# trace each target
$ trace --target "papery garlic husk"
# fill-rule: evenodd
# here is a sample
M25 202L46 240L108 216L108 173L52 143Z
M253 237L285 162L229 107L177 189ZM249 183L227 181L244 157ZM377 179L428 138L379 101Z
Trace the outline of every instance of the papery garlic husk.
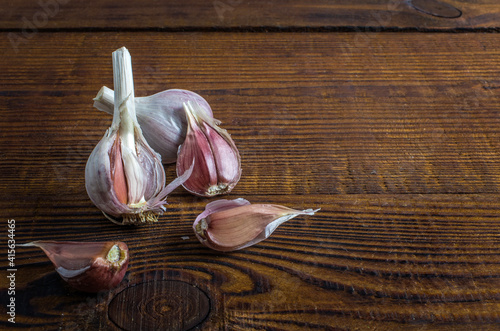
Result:
M123 242L81 242L69 241L65 242L53 241L35 241L21 246L35 246L42 249L55 266L58 273L70 286L78 290L86 292L96 292L113 289L121 282L127 270L129 259L128 246Z
M219 251L232 251L242 249L256 244L269 237L279 225L299 215L312 215L320 209L297 210L278 205L270 204L250 204L250 202L241 198L233 200L219 200L208 203L204 212L199 215L194 222L193 227L195 234L201 243L210 248Z
M184 174L165 187L165 174L160 155L149 146L136 119L131 60L128 50L123 47L113 53L113 70L115 90L115 106L112 125L106 132L102 139L93 150L87 162L85 173L86 188L90 198L94 203L109 219L118 224L135 224L155 222L165 209L167 195L188 178L191 168Z
M182 184L185 189L196 195L208 197L227 193L231 191L240 179L241 173L241 163L239 153L232 139L226 130L220 128L214 119L206 116L202 109L197 103L187 102L184 106L188 121L188 127L185 141L179 148L178 156L176 166L178 176L183 175L188 168L194 163L192 175Z
M212 111L209 104L205 99L196 93L188 90L176 89L170 89L148 96L135 98L135 104L137 120L149 145L160 155L164 164L172 163L176 162L178 149L184 140L186 135L187 127L186 115L182 104L189 101L198 103L198 104L207 117L213 117ZM98 93L94 100L94 107L109 114L113 114L114 108L114 91L104 86Z

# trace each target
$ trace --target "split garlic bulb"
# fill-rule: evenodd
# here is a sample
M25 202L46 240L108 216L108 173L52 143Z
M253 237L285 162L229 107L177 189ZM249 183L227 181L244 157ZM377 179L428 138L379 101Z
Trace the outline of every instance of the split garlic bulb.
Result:
M86 165L85 174L86 187L89 197L94 203L108 218L120 224L133 224L156 221L158 216L164 212L167 195L189 177L189 171L165 187L165 174L161 161L161 156L151 148L144 137L136 117L131 59L130 55L127 49L123 47L113 53L114 101L114 111L112 124L91 154Z

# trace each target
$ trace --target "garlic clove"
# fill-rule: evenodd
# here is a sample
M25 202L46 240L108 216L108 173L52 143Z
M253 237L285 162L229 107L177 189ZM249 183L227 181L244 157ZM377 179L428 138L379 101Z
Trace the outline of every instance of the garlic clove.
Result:
M143 132L145 139L152 148L161 155L162 161L165 164L176 162L178 147L181 145L185 138L187 128L186 115L182 104L189 101L198 103L207 117L213 116L210 106L205 99L196 93L191 91L179 89L169 89L150 96L135 98L135 104L137 120ZM114 91L104 86L98 93L94 100L94 107L109 114L113 114L114 104Z
M193 175L182 184L185 189L196 195L208 197L227 193L231 191L240 179L241 173L241 162L239 153L233 141L227 131L218 127L216 120L206 115L197 103L186 102L184 106L188 122L188 127L185 141L179 148L176 169L179 176L185 173L189 166L194 162Z
M242 249L256 244L269 237L279 225L299 215L314 215L319 209L314 210L310 209L300 211L279 205L265 204L250 204L247 200L239 198L235 200L220 200L209 203L206 207L204 212L199 215L194 222L193 227L195 234L201 243L210 248L220 251L230 251Z
M128 248L126 244L122 242L81 242L69 241L65 242L53 241L36 241L19 246L35 246L41 248L54 265L60 276L72 287L78 290L86 292L97 292L114 288L121 282L127 270L129 259Z
M218 188L216 189L222 192L217 194L227 193L234 187L239 180L241 175L240 157L237 149L233 141L227 131L222 129L217 126L212 127L205 122L203 124L203 130L211 147L217 170L217 182Z
M115 100L113 120L111 126L89 156L85 171L86 189L91 200L110 220L118 224L135 224L155 222L165 209L167 195L189 177L192 167L167 186L165 186L165 174L160 155L153 150L148 144L137 121L135 110L131 57L127 49L123 47L113 53L113 67L115 90L114 100Z

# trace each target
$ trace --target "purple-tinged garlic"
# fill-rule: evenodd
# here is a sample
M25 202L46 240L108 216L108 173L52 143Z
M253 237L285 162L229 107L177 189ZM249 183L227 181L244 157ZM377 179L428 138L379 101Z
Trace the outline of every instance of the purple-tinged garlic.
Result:
M194 163L193 171L190 177L182 184L185 189L196 195L208 197L227 193L231 191L240 179L241 173L241 163L239 153L233 141L227 131L218 127L216 120L206 115L201 106L196 103L186 102L184 105L188 123L186 138L184 142L179 148L176 168L178 176L183 175L189 168Z
M86 190L93 203L112 221L118 224L134 224L157 221L158 215L164 213L167 195L189 177L192 168L165 187L165 174L160 155L151 148L146 141L136 118L131 58L127 49L123 47L113 53L114 100L115 100L113 120L111 126L106 132L104 136L92 152L87 162L85 172Z
M86 292L96 292L113 289L121 282L126 272L128 266L129 258L128 248L126 244L122 242L78 242L70 241L66 242L50 241L35 241L19 246L35 246L42 249L54 265L59 275L72 287L78 290Z
M170 89L148 96L135 98L135 104L137 120L143 132L144 137L150 146L161 155L163 164L176 163L178 148L185 139L187 127L186 116L182 103L190 101L198 103L208 118L213 116L210 106L204 98L192 91L179 89ZM114 106L114 95L112 90L103 86L94 99L94 107L109 114L113 114Z
M193 225L195 234L201 243L210 248L219 251L233 251L248 247L260 242L270 236L279 225L299 215L314 215L319 209L296 210L283 206L271 204L252 204L243 198L239 198L234 200L219 200L208 203L204 211L196 219Z

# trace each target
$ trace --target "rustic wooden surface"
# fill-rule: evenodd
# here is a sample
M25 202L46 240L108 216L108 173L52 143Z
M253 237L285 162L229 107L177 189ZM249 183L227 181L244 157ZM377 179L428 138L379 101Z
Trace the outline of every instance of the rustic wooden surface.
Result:
M154 330L310 330L381 330L497 330L500 326L500 104L499 5L493 1L445 1L463 13L455 19L429 15L411 8L408 0L392 11L393 23L371 28L370 15L392 3L388 1L360 1L262 3L262 7L237 1L222 23L210 3L186 2L148 14L155 2L121 4L118 12L116 2L68 2L36 32L23 29L22 17L32 17L37 10L35 1L21 1L2 7L0 108L0 216L2 220L0 299L0 327L36 330ZM172 88L190 89L205 97L236 142L242 157L243 177L228 198L244 197L252 202L270 202L297 208L322 208L315 216L298 217L282 225L267 241L234 253L217 253L200 245L190 227L209 199L193 197L179 187L169 198L168 211L155 226L119 227L106 220L88 198L84 184L84 168L88 156L111 122L111 117L92 108L92 99L102 85L112 87L111 51L125 45L132 55L137 97ZM130 247L131 261L125 279L116 290L95 295L80 293L66 286L40 249L16 248L16 325L7 322L6 305L8 301L6 220L16 219L16 243L42 239L95 241L124 240ZM345 27L345 31L310 31L308 27ZM450 8L429 0L421 3L446 12ZM266 27L293 27L298 30L264 32ZM174 166L165 167L169 179L174 179ZM78 15L80 5L88 11ZM424 29L444 29L438 33Z
M25 28L30 31L30 22L35 28L56 30L64 29L159 29L173 30L184 29L253 28L279 29L296 28L334 28L364 31L368 29L388 28L435 29L453 29L498 28L500 20L500 3L496 0L328 0L296 0L280 1L258 0L254 1L232 0L215 0L211 1L189 0L181 1L137 0L122 1L118 3L114 0L89 0L85 1L63 0L19 0L0 7L0 29L20 29ZM47 12L46 20L40 12Z

